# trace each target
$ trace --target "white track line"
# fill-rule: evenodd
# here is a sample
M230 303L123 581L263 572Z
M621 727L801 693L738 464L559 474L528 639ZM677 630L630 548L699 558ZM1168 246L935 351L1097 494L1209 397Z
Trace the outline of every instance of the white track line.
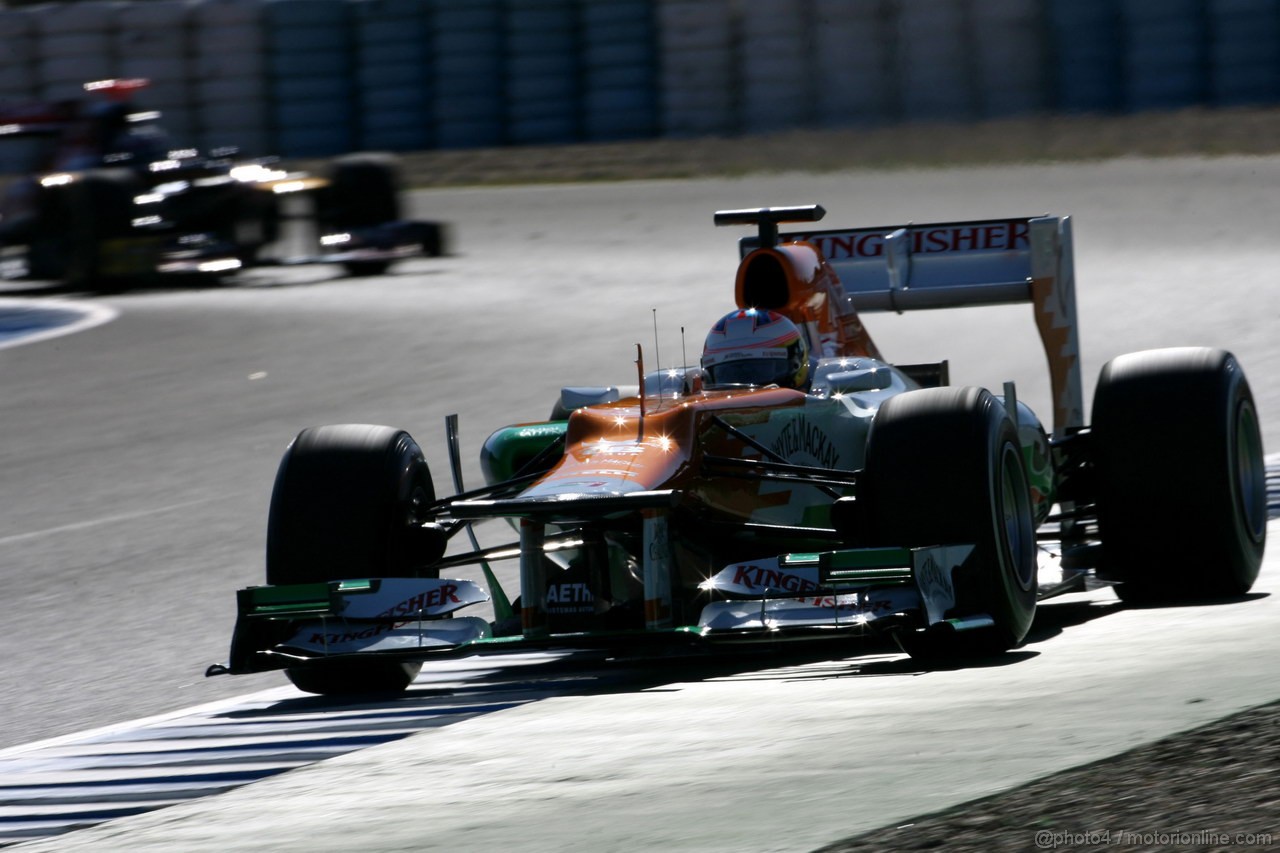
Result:
M0 349L4 349L37 342L84 331L109 322L117 317L119 312L113 308L95 303L57 299L32 299L0 298ZM10 337L5 333L12 328L24 328L16 325L19 321L34 321L35 327L30 331L20 330Z

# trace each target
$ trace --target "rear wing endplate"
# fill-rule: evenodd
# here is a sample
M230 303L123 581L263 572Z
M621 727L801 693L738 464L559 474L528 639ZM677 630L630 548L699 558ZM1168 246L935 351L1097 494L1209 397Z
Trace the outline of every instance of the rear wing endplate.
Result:
M838 311L843 315L863 311L898 311L1031 302L1049 365L1054 406L1054 435L1084 424L1074 280L1071 217L1031 217L833 230L796 231L778 234L779 242L801 241L813 244L837 273L844 291ZM759 236L741 239L739 248L743 257L761 244Z

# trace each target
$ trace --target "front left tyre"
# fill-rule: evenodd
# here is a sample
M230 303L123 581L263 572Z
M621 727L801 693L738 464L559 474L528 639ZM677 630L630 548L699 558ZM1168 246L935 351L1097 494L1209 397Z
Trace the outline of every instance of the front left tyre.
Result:
M145 280L155 273L155 248L150 242L138 240L133 225L135 215L135 198L144 192L145 186L140 177L130 169L119 167L88 170L64 187L61 195L66 207L64 244L67 259L62 269L64 282L68 287L102 293L118 292Z
M406 432L382 425L342 424L304 429L286 450L278 470L269 511L266 562L267 583L275 585L371 577L420 576L439 555L423 547L424 539L419 533L427 506L436 500L429 470L418 443Z
M430 575L432 565L443 552L443 539L423 535L424 509L435 500L429 469L419 446L407 432L384 426L346 424L316 427L302 431L286 450L277 473L268 520L266 580L271 585L311 583L347 579ZM319 661L286 669L286 675L301 691L329 695L391 692L406 689L422 665L370 657L351 660Z

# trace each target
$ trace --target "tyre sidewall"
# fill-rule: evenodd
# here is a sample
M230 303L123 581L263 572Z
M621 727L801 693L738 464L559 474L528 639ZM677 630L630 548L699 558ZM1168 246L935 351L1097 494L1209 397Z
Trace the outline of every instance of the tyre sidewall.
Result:
M987 391L976 388L940 388L909 392L886 402L874 420L868 442L867 466L859 480L860 526L869 545L917 547L950 544L975 544L973 555L955 572L956 606L947 616L991 615L996 627L985 635L987 647L1003 649L1017 645L1027 633L1034 615L1036 592L1036 559L1033 518L1024 460L1015 425L1001 404Z
M1265 544L1266 522L1265 472L1258 419L1249 383L1236 359L1226 351L1207 348L1178 348L1126 354L1106 363L1100 375L1093 408L1091 439L1097 486L1096 500L1104 576L1121 581L1117 594L1138 604L1237 596L1248 592L1258 573Z
M422 523L421 508L434 501L434 491L421 449L407 432L387 427L360 425L341 425L304 429L286 450L277 473L268 520L267 553L267 583L272 584L304 583L364 577L392 577L418 574L412 539L405 532L414 523Z

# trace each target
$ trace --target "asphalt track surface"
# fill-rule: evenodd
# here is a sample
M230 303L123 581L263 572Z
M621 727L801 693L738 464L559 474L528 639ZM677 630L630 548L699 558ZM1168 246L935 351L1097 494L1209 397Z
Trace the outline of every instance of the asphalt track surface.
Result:
M468 480L479 481L472 459L492 428L545 416L560 385L628 382L637 341L662 365L698 352L705 328L731 305L735 230L712 227L713 209L822 202L833 227L1049 213L1074 215L1086 395L1107 357L1165 345L1214 344L1236 352L1252 380L1268 450L1280 448L1280 358L1272 341L1280 306L1274 238L1280 158L1226 158L884 173L787 174L745 179L434 191L414 196L420 214L454 223L455 256L412 262L386 279L337 279L329 268L258 271L235 286L136 293L93 301L120 312L116 320L78 334L0 350L4 424L0 567L7 585L0 688L6 698L0 748L267 690L298 697L271 675L203 680L203 665L225 656L237 588L260 580L267 498L281 450L297 430L316 423L375 422L407 427L424 444L441 492L447 488L442 419L460 413ZM1280 579L1272 556L1251 598L1231 605L1126 611L1106 591L1045 607L1031 644L992 666L925 674L875 651L716 668L569 674L584 685L317 764L225 794L62 836L55 849L460 849L519 843L527 849L804 849L1008 787L1279 698L1273 593ZM1045 366L1027 307L866 318L879 347L895 361L951 360L953 382L993 386L1016 379L1021 400L1048 412Z

